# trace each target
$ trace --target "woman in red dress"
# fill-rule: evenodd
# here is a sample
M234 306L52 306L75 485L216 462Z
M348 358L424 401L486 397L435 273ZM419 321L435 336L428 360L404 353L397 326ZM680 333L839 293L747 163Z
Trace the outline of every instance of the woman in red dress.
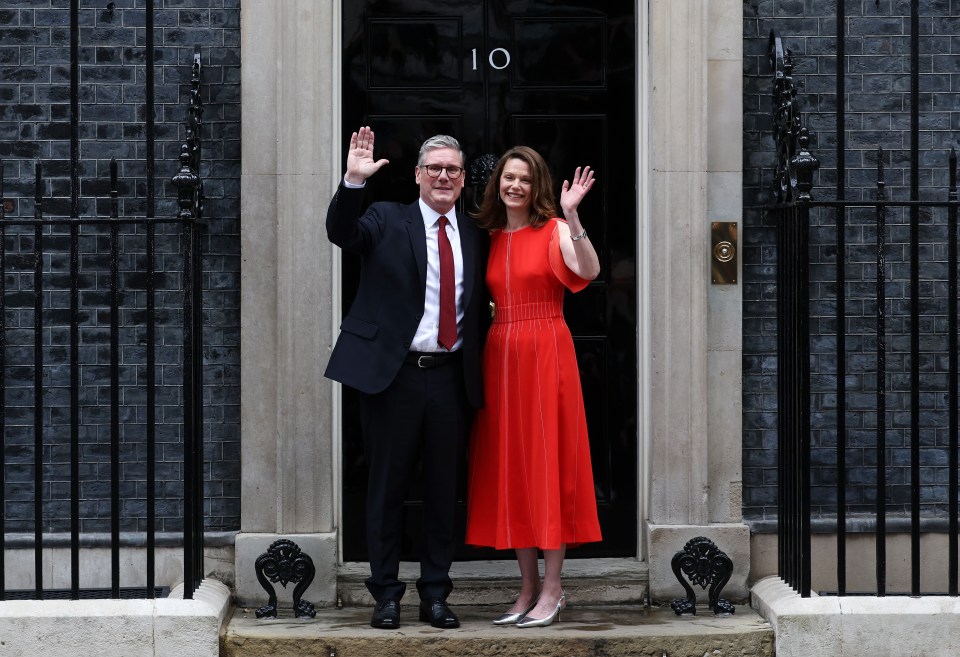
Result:
M551 177L543 158L529 147L517 146L501 157L488 183L477 218L478 224L492 232L486 280L495 304L494 319L483 350L484 406L476 417L471 440L466 543L516 551L521 575L521 589L515 605L493 623L532 627L550 625L566 604L560 579L566 547L601 540L579 374L572 337L563 318L564 290L580 291L599 274L599 259L579 219L577 208L596 180L590 167L576 168L572 182L564 181L559 201L565 220L557 218ZM543 550L545 569L541 582L537 550Z

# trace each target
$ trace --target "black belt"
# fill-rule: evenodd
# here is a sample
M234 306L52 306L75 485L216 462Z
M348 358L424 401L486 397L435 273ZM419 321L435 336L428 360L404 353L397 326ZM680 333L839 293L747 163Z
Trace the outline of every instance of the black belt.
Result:
M423 369L429 369L452 363L460 357L460 350L453 352L409 352L403 361L407 364L414 364Z

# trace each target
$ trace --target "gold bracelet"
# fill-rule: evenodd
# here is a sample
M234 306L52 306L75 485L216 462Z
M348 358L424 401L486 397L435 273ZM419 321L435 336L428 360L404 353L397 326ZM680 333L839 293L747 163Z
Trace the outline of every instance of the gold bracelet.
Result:
M576 241L586 237L587 233L586 229L584 229L580 234L575 236L571 236L571 241Z

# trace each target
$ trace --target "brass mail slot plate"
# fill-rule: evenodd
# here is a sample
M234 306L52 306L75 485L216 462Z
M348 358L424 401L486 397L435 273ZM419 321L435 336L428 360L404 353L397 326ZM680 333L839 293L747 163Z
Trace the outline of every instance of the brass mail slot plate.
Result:
M738 261L739 259L736 222L711 222L711 265L712 283L720 285L737 284Z

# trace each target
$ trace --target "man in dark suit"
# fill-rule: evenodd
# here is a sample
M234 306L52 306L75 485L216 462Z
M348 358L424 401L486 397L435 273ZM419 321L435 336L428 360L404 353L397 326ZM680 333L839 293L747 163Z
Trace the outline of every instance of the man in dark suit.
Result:
M414 174L421 196L410 205L377 201L360 216L363 186L388 160L374 160L374 133L368 126L351 135L345 176L327 211L326 228L331 243L362 256L359 288L332 353L325 375L359 391L365 456L368 463L367 538L371 573L366 586L377 602L370 625L384 629L400 627L400 603L406 585L398 580L402 503L418 452L423 454L424 500L420 576L417 582L421 620L441 629L459 627L459 620L445 602L453 586L448 573L454 554L457 462L465 446L472 410L483 403L480 370L482 288L484 267L481 232L468 217L457 216L455 204L464 186L464 156L456 139L445 135L434 136L422 144Z

